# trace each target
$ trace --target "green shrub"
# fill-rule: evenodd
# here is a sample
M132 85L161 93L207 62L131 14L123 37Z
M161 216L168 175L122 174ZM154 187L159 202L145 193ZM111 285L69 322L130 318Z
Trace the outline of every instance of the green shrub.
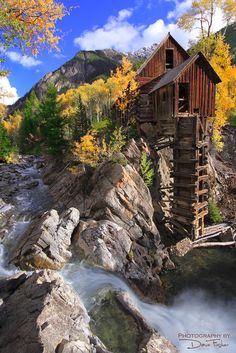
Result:
M230 121L230 125L234 125L235 127L236 123L236 116L232 116L234 117L231 117Z
M12 151L11 143L6 130L0 121L0 160L4 161L8 161L7 160L10 155Z
M111 161L112 163L117 164L115 163L122 165L120 166L126 167L128 163L127 158L126 160L125 156L119 155L117 156L112 156Z
M116 127L114 131L112 133L110 137L109 146L110 152L113 153L121 152L122 149L126 143L126 138L124 133L122 127Z
M129 251L127 254L127 259L130 261L132 261L134 257L134 252L131 247Z
M91 125L91 129L97 132L101 132L103 130L107 128L111 125L111 121L107 118L100 121L94 120L93 121Z
M142 153L140 161L140 171L145 183L148 187L151 187L153 185L154 177L155 174L153 166L151 160L149 160L147 155L146 153Z
M212 223L215 224L219 223L223 221L223 217L220 210L217 205L215 201L212 199L211 198L208 202L209 218Z

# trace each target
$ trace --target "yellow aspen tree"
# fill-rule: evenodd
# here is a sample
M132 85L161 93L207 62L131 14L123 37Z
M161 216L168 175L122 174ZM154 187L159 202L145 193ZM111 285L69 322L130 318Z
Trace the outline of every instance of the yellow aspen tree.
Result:
M120 111L123 111L127 109L130 102L137 96L138 92L138 87L137 83L135 79L136 75L136 71L132 70L133 65L128 59L127 57L124 57L122 61L122 66L117 68L115 72L107 81L110 90L110 94L112 102L116 102L117 105Z
M7 132L12 142L16 143L16 141L20 127L23 117L20 111L16 111L13 115L9 115L9 116L6 121L5 119L3 122L3 125Z
M213 139L220 150L223 147L221 133L221 128L228 123L232 113L236 110L236 65L232 65L232 55L230 54L229 45L224 42L224 38L222 36L218 36L214 52L210 61L212 66L219 76L221 78L222 82L217 85L216 94L216 115L213 122Z
M76 158L78 158L81 163L94 167L97 165L100 159L101 148L99 146L96 137L91 131L82 137L80 142L76 142L74 146L73 153L74 154Z
M28 48L33 54L37 54L40 48L45 48L49 49L57 47L60 37L56 28L56 24L57 20L61 20L69 12L63 3L53 0L2 0L0 3L0 27L2 46L6 48L10 46L17 46L21 48Z
M73 116L77 113L77 108L75 96L76 96L77 90L75 89L70 89L65 92L67 93L60 94L58 97L58 101L60 102L62 109L61 116L65 118L69 118Z
M236 4L235 0L193 0L190 8L184 13L180 17L177 23L179 27L187 31L191 31L194 28L199 28L201 37L208 37L212 34L213 30L213 24L214 16L216 12L217 8L221 10L224 18L227 25L226 27L231 23L235 22L236 18Z

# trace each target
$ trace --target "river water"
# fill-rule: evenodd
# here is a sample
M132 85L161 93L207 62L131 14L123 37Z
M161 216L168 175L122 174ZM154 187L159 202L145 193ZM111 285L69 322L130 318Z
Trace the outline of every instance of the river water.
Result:
M171 305L149 304L139 298L130 287L122 278L98 268L89 266L83 261L78 260L67 264L61 273L67 283L72 285L75 290L79 295L88 310L94 305L101 289L108 288L127 292L132 300L150 325L166 337L179 348L181 353L186 353L192 350L201 353L214 353L218 352L227 353L236 353L236 299L228 300L222 297L214 296L207 291L197 287L196 282L194 287L185 282L185 288L174 297ZM0 245L0 277L6 277L15 273L19 270L8 263L8 253L29 225L32 218L39 213L51 206L51 200L47 188L43 183L40 176L40 173L35 166L26 167L23 172L34 180L38 181L38 186L33 189L21 191L17 194L14 206L14 210L16 217L15 221L10 228L5 239ZM6 209L0 210L0 212L5 212Z

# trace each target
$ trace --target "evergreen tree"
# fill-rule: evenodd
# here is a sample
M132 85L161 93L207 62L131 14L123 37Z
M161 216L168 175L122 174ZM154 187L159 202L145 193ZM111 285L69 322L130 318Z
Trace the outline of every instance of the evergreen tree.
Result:
M82 136L86 135L90 127L90 122L87 117L86 110L84 105L82 102L81 96L79 95L76 102L77 106L77 110L74 116L71 120L72 120L72 137L74 141L78 141Z
M39 124L38 117L39 101L34 91L32 91L29 96L26 100L24 104L23 111L23 118L19 131L19 143L20 151L24 153L30 150L33 146L37 140L39 136Z
M7 132L2 123L0 121L0 159L1 161L5 161L11 152L12 150L10 140L7 134Z
M50 85L47 90L40 104L39 110L39 114L41 129L42 136L45 140L46 144L48 148L48 152L53 155L57 156L62 154L65 143L64 135L63 131L65 123L63 118L61 116L62 107L60 102L57 98L57 92L56 88L52 85Z

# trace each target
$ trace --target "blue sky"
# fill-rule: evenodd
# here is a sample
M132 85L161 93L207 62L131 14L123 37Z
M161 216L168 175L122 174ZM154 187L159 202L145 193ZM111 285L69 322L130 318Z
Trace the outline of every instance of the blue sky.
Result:
M196 29L190 33L184 32L177 28L176 23L178 17L191 6L191 0L182 1L176 0L102 0L98 1L92 0L68 0L63 2L68 6L79 5L79 8L74 9L70 16L66 16L62 21L58 21L57 25L64 33L64 37L60 44L61 53L51 52L43 52L36 58L24 56L15 49L9 49L6 55L6 68L10 70L10 74L7 80L0 79L0 87L2 84L3 89L10 91L15 97L7 100L6 103L10 103L18 97L22 96L41 78L47 73L54 70L73 57L79 50L100 49L111 47L118 50L125 51L132 51L144 46L150 46L155 42L159 42L169 30L183 46L187 47L188 39L195 38L197 34ZM222 27L221 13L217 13L215 17L215 28L216 30Z

